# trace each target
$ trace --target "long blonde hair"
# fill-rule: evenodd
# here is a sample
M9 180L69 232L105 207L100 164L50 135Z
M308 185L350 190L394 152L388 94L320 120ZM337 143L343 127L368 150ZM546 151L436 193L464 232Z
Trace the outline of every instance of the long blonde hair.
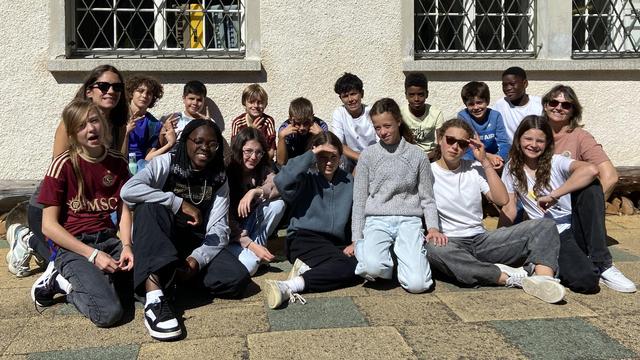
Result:
M105 147L105 152L108 145L111 141L111 137L109 131L110 127L99 108L90 99L73 99L64 109L62 115L62 119L66 129L69 146L68 150L74 173L77 179L78 195L79 199L84 199L84 179L78 163L78 157L82 149L79 144L77 138L77 134L84 125L85 127L89 117L92 112L97 116L100 122L102 129L99 136L100 141Z

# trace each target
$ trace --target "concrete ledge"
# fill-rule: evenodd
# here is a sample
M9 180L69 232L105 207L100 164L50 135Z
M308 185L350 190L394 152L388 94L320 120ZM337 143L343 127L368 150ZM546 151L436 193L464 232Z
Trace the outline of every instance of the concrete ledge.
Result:
M411 58L407 59L403 59L403 71L409 72L413 71L436 72L467 72L490 71L497 71L501 72L505 69L512 66L520 66L528 71L575 71L579 72L596 71L640 71L640 59L588 59L554 60L532 59L446 59L415 60Z
M240 72L257 72L261 71L261 59L166 59L113 58L98 58L94 59L57 59L49 60L47 64L47 68L51 73L60 72L87 72L99 65L106 64L111 64L121 71L128 72Z

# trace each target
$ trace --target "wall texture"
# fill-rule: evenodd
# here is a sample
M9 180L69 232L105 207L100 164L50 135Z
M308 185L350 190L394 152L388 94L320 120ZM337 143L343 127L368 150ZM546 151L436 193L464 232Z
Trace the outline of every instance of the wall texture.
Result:
M262 45L261 56L263 71L256 73L231 72L201 73L154 73L165 85L165 96L152 111L156 115L181 109L182 84L189 79L200 79L208 85L209 96L220 110L218 122L225 125L226 136L232 118L242 112L240 97L243 87L252 82L260 82L270 95L267 113L273 116L278 124L286 118L289 100L299 96L307 97L313 102L316 115L329 120L333 109L341 103L333 90L334 80L346 71L356 73L365 83L365 102L370 104L380 97L389 96L403 103L403 66L401 52L402 20L397 2L353 0L322 4L309 0L261 0L260 24ZM61 110L74 94L84 75L77 73L52 73L47 70L49 7L43 0L20 1L20 6L4 1L0 3L0 12L3 16L0 32L7 35L0 38L0 155L0 179L40 179L49 163L54 130L59 122ZM529 93L541 95L558 82L573 86L585 108L584 125L601 143L616 165L640 165L640 154L637 150L640 139L636 117L640 79L640 64L634 71L556 72L530 72ZM491 88L493 101L501 95L500 72L472 72L461 69L457 72L426 73L430 80L430 102L442 108L446 115L452 116L462 107L459 92L464 83L471 80L487 81Z

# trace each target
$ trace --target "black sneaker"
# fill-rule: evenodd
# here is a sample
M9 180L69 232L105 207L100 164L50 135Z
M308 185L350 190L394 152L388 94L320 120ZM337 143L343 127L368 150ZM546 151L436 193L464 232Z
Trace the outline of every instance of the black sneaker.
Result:
M50 306L55 303L54 298L56 294L65 294L58 284L56 277L58 276L58 272L55 268L52 260L48 265L46 269L42 274L35 282L32 286L31 291L31 297L37 306L44 307Z
M152 303L146 306L144 310L145 320L145 325L149 332L152 338L162 341L173 340L181 336L182 332L181 328L168 302L162 295L159 302Z

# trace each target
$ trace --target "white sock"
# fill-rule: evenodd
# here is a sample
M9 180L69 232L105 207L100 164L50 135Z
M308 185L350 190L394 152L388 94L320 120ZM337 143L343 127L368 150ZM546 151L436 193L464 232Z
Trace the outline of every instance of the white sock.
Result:
M55 280L58 285L62 291L66 294L67 294L71 293L72 287L69 281L59 274L58 273Z
M303 291L305 287L305 285L304 278L301 276L297 276L293 278L292 279L283 281L291 290L291 291L295 293L299 293Z
M152 290L147 292L146 295L146 300L145 307L150 304L160 302L160 297L164 295L162 290L158 289L159 290Z

